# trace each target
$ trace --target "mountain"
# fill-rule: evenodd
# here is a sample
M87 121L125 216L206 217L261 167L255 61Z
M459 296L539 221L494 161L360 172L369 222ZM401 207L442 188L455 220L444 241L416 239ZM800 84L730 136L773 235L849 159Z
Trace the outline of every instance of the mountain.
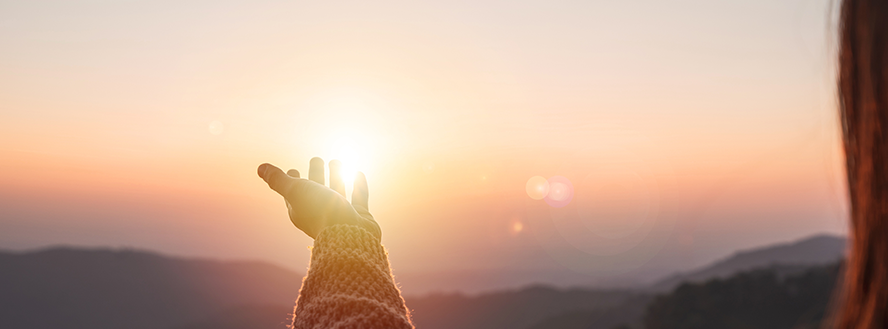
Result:
M831 265L810 267L803 272L785 276L770 269L760 269L741 273L726 279L714 279L705 283L683 284L671 293L659 296L650 303L644 315L644 327L648 329L709 328L739 329L746 328L775 329L809 329L822 328L822 321L830 312L829 307L834 296L834 286L841 270L840 264L836 263Z
M267 304L265 305L243 305L227 309L212 316L180 326L176 326L172 329L241 329L256 328L281 329L288 328L289 320L281 317L282 314L291 314L293 310L293 306L287 306L275 304Z
M23 253L0 252L0 327L41 329L46 328L97 328L214 329L286 328L301 282L302 274L261 262L229 262L171 257L143 251L100 249L79 249L62 247ZM523 289L493 292L470 296L461 294L434 294L418 297L407 297L407 303L414 315L414 321L422 328L521 328L562 313L606 309L618 306L635 295L625 291L603 291L587 289L560 289L534 285Z
M22 253L0 252L0 328L142 328L148 329L169 328L233 313L225 311L252 306L275 305L285 311L275 315L270 321L280 323L283 328L299 290L302 275L273 265L259 262L227 262L169 257L147 252L128 250L54 248L34 252Z
M844 258L846 247L846 239L838 236L818 235L795 242L757 248L745 251L740 251L725 259L703 268L686 274L678 274L665 278L646 288L646 290L656 292L667 292L686 282L693 283L698 283L717 278L725 278L738 273L759 268L780 267L792 271L792 268L815 266L834 263Z
M407 306L413 310L413 320L417 327L426 329L449 328L471 329L476 328L525 328L551 317L566 313L592 311L602 311L614 308L623 304L635 297L635 294L627 291L607 291L584 289L560 289L543 286L531 286L519 290L494 292L473 296L467 296L460 294L435 294L417 298L407 298Z
M642 324L642 320L649 304L654 297L653 295L638 294L613 307L596 309L587 309L568 312L549 317L535 324L527 329L548 329L552 328L565 329L607 329L640 328Z
M304 274L261 262L238 262L180 258L133 250L53 248L32 252L0 252L0 328L102 328L210 329L286 328ZM660 282L651 289L635 290L567 289L539 286L502 290L469 295L459 293L406 296L407 303L419 328L524 328L529 329L556 328L611 329L625 325L637 329L654 294L672 289L682 282L699 282L764 267L780 278L802 273L813 265L837 261L843 254L845 239L828 236L818 236L793 243L744 251L698 271L674 276Z

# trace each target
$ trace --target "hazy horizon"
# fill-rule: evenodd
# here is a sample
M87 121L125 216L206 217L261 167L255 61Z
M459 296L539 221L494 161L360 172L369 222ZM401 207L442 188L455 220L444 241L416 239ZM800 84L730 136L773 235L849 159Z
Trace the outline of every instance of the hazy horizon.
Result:
M370 209L379 221L395 273L560 269L598 281L618 277L645 277L701 266L736 250L795 240L819 233L846 234L843 163L837 121L828 1L752 1L723 3L696 1L668 4L655 1L588 3L566 1L326 2L322 3L267 1L124 2L0 1L0 154L0 249L23 250L55 245L130 247L183 256L265 260L297 270L306 268L311 240L290 224L282 201L255 173L263 161L306 172L310 157L341 158L349 168L366 172L370 187ZM576 190L568 206L558 209L528 196L524 185L533 176L564 176Z

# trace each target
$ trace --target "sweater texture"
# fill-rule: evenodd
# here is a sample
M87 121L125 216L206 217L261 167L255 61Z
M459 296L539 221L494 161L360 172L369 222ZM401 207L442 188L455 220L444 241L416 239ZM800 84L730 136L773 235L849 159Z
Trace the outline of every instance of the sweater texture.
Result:
M406 306L392 275L386 251L377 238L363 228L350 225L336 225L325 229L319 234L312 248L310 266L301 288L294 313L293 324L294 329L310 328L314 329L327 328L333 329L358 328L413 328Z

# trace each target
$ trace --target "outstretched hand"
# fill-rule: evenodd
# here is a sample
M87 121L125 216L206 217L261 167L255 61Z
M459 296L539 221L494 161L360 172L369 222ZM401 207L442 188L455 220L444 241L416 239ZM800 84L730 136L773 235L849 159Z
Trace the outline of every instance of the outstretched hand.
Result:
M340 174L341 163L336 160L330 161L330 187L325 186L324 163L322 159L315 157L310 162L308 179L301 178L298 171L291 169L286 173L273 165L266 163L258 166L258 175L268 184L270 188L284 197L287 206L290 219L295 226L312 238L316 238L323 229L338 224L356 225L365 229L377 238L381 240L381 231L368 209L368 188L366 179L363 173L358 172L355 178L351 204L345 199L345 187Z

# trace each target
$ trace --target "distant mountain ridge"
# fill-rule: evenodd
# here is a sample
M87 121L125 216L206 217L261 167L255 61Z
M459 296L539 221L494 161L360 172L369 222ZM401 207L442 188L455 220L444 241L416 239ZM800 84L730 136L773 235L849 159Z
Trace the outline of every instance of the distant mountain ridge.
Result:
M724 279L711 280L704 283L684 284L668 294L658 296L648 304L643 319L643 328L651 329L716 328L801 329L830 328L822 321L828 318L832 312L831 305L836 306L835 286L842 270L841 262L828 265L813 266L799 272L787 274L768 268L743 272Z
M0 328L143 328L147 329L168 328L212 317L225 310L245 305L279 305L292 307L300 287L302 275L271 264L259 262L228 262L208 260L175 258L147 252L130 250L82 249L59 247L24 253L0 252ZM280 315L279 323L286 322L286 313Z
M844 237L828 235L818 235L793 242L762 247L737 252L730 256L698 270L687 273L680 273L658 281L644 290L656 292L665 292L673 289L682 283L687 282L699 283L718 278L725 278L739 272L749 271L754 269L774 267L793 268L824 265L834 263L842 259L845 255L847 241Z
M77 328L194 329L285 328L299 290L303 274L262 262L228 261L177 258L144 251L58 247L29 252L0 252L0 328ZM561 289L539 286L469 295L459 294L434 294L423 296L407 296L407 302L420 328L569 328L568 324L577 324L586 329L612 329L615 324L636 324L653 294L667 291L686 281L699 282L757 268L780 266L782 271L796 273L810 266L833 262L843 257L845 244L844 238L832 236L816 236L802 241L743 251L697 271L672 276L642 290Z
M603 311L617 307L635 298L636 294L628 291L581 289L561 289L545 286L529 286L522 289L484 293L476 296L468 296L461 294L433 294L421 297L407 299L407 306L413 310L413 320L418 328L436 329L455 328L469 329L514 328L527 328L550 317L567 313L595 310Z

